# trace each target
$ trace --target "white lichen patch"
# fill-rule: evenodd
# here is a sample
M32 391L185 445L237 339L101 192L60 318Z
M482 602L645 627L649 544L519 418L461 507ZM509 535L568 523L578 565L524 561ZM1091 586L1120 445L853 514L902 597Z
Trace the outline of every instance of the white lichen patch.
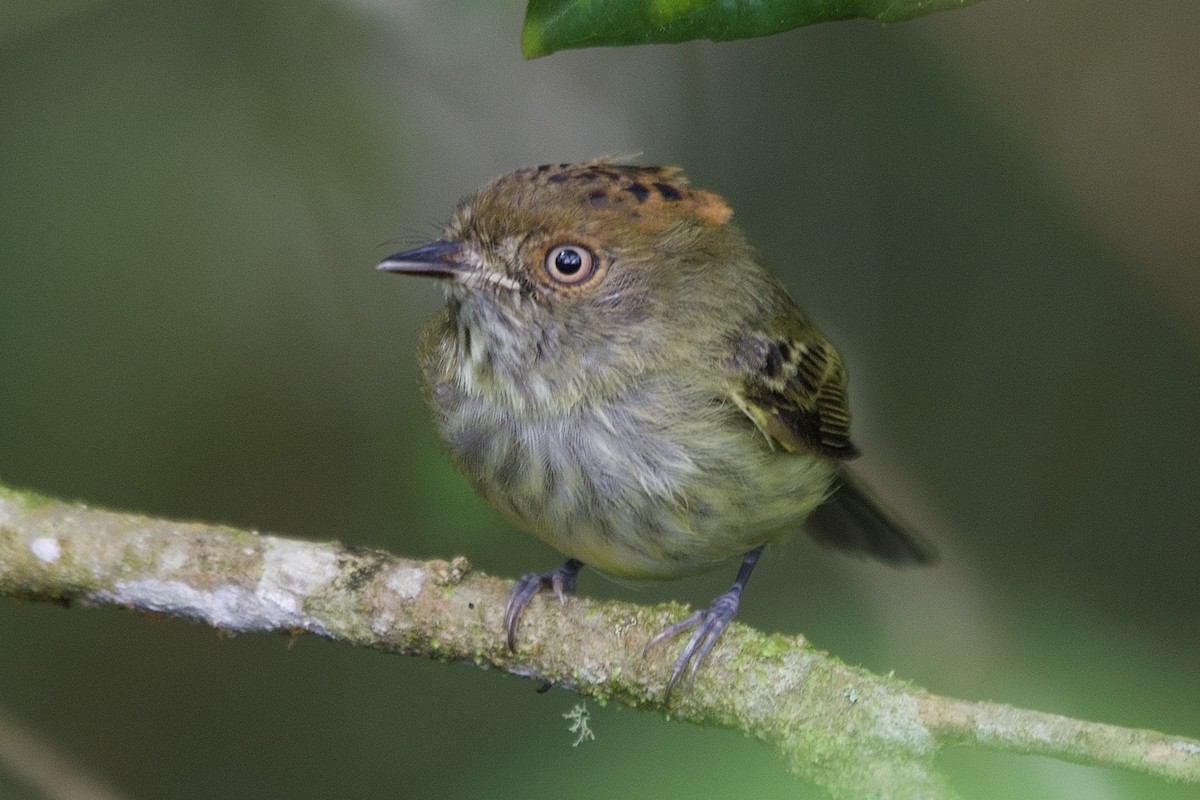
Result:
M425 575L424 571L418 568L410 567L402 567L394 570L385 580L385 586L402 599L411 599L416 597L421 590Z
M389 634L396 621L395 615L389 612L383 612L374 616L371 623L372 631L378 636L383 637Z
M32 554L41 561L50 564L57 562L60 558L62 554L62 549L61 545L57 539L52 537L38 537L30 542L29 547Z
M190 553L187 547L181 544L165 547L158 556L158 566L161 573L168 573L176 571L188 565L190 561Z
M296 613L302 609L304 598L330 584L337 575L336 556L331 552L307 543L274 538L264 538L262 573L255 594L261 599L277 606L286 613Z
M585 663L580 665L575 671L575 675L581 684L590 685L596 685L604 683L608 680L608 673L603 669L590 663Z
M98 593L95 600L130 606L144 611L184 616L201 620L220 629L246 632L275 630L283 628L301 628L320 633L324 628L312 618L289 611L242 587L226 585L210 590L199 590L180 581L146 579L117 583L112 590Z
M874 730L889 739L900 742L907 751L915 753L927 753L935 750L935 742L931 733L920 721L916 698L895 689L878 687L866 693L859 691L855 691L856 705L864 704L875 719Z

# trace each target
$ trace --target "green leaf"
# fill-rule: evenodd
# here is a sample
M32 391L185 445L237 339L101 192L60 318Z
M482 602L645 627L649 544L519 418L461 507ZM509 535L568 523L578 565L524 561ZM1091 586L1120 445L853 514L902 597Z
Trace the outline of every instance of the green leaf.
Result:
M763 36L818 22L861 17L887 22L902 21L937 11L967 6L980 0L529 0L522 35L522 52L525 58L535 58L565 49L599 46L669 43L701 38L722 41Z

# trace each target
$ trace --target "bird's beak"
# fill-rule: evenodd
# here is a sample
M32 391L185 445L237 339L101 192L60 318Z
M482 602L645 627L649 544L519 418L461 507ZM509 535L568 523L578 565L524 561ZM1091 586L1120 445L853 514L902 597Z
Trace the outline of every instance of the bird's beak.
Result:
M462 279L464 274L472 271L473 267L462 258L462 249L460 244L443 240L436 240L429 244L390 256L377 265L376 270L404 274L432 276L437 278Z

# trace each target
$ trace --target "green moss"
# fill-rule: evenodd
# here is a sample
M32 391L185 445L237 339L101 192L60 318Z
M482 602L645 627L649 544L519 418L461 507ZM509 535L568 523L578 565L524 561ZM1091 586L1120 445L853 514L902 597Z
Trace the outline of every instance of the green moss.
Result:
M227 532L231 539L240 544L244 544L247 541L255 537L255 535L245 530L236 528L228 528L224 530Z
M26 510L34 510L58 504L59 500L30 491L23 490L19 491L0 485L0 498L16 503Z
M777 659L783 654L791 650L794 645L793 641L787 637L779 634L774 634L766 637L759 649L759 657L763 659Z

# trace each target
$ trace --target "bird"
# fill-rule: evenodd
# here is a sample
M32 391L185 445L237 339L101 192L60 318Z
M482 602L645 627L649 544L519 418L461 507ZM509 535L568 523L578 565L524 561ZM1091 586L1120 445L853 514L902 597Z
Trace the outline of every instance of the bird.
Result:
M439 237L428 244L389 256L376 266L380 271L437 278L444 284L446 303L421 334L418 346L423 392L446 452L479 494L510 521L567 556L561 567L520 577L509 596L504 615L505 642L515 653L520 615L535 595L548 589L565 603L585 565L612 576L669 580L741 561L731 589L650 639L644 651L691 631L672 667L664 698L686 674L690 682L737 612L747 581L764 551L803 527L820 543L895 566L928 565L938 557L934 546L904 523L846 463L860 453L851 440L846 369L837 351L803 312L733 222L731 208L718 194L692 186L678 167L647 166L603 158L579 163L542 164L503 175L460 203Z

